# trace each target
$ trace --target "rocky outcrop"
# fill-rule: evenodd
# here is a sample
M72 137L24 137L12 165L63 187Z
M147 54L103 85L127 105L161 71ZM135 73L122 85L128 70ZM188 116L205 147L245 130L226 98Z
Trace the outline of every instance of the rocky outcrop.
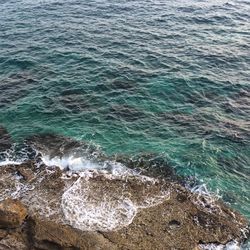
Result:
M0 207L0 249L45 249L49 250L60 249L82 249L86 250L105 249L171 249L199 249L199 244L208 243L225 244L233 240L241 242L247 237L248 229L248 221L238 213L229 208L219 201L212 200L207 197L192 193L179 184L174 182L152 179L145 177L131 176L114 178L105 173L91 172L81 176L64 172L57 168L49 168L45 166L35 167L34 163L30 162L17 166L5 166L0 168L0 191L2 200ZM103 219L103 224L90 218L95 212L98 219ZM118 226L113 221L107 221L113 218L118 220ZM117 226L117 227L109 231L108 226ZM85 216L89 212L84 221L81 216ZM10 199L11 195L14 199Z
M27 210L25 206L18 200L14 200L7 198L9 199L3 200L5 201L0 202L0 228L10 229L11 228L16 228L20 226L23 222L25 218L27 215Z

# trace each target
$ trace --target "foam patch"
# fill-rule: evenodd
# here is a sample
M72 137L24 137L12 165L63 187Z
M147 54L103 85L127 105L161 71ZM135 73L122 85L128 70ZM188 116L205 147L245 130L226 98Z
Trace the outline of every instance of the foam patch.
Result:
M97 231L95 230L106 231L116 230L131 224L139 209L150 207L161 203L169 197L169 192L161 190L160 188L154 185L154 179L143 178L143 176L134 177L128 181L121 179L109 179L101 174L99 177L87 179L83 177L79 177L77 181L69 188L64 193L62 197L61 207L66 221L72 226L84 231ZM132 181L134 184L130 185Z
M41 158L45 165L50 166L58 166L61 170L68 169L72 171L78 171L90 169L101 169L104 167L103 166L90 160L86 159L82 157L76 157L72 156L64 157L58 157L50 158L50 156L46 155L45 155Z
M22 164L22 161L14 161L7 159L4 160L0 162L0 166L13 165L18 165Z
M137 208L129 198L123 196L119 197L103 193L100 189L95 192L92 191L88 182L82 178L80 178L62 195L62 209L66 220L74 227L80 229L84 231L92 231L96 230L107 231L121 228L130 224L135 216L137 212Z
M230 242L225 245L219 244L221 245L215 244L201 244L199 245L201 249L202 250L238 250L242 249L239 244L239 243L235 241L232 241Z

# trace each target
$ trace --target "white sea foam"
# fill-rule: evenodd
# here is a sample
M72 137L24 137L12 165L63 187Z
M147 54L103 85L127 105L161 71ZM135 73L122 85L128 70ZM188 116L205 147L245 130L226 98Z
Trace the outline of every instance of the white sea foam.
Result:
M45 155L41 157L41 158L45 165L50 166L58 166L61 170L68 169L72 171L78 171L92 169L101 169L104 167L103 166L99 164L87 159L82 157L66 156L60 157L56 157L50 158L50 156L49 155Z
M13 165L19 165L28 160L29 158L29 152L25 146L24 147L20 149L17 144L14 143L10 148L2 152L0 152L0 166Z
M106 161L101 162L94 158L93 159L89 159L85 156L80 156L76 157L73 153L72 155L60 157L54 157L52 158L48 155L42 155L41 159L43 163L47 166L51 167L56 166L60 168L62 170L68 170L72 172L76 172L79 173L84 172L90 170L105 171L110 174L114 176L128 175L135 172L124 165L120 163L113 161L106 160Z
M125 198L121 197L119 198L106 195L100 197L99 194L92 192L88 185L88 181L80 177L69 189L65 191L62 197L62 201L61 205L65 218L73 227L86 231L92 231L96 230L107 231L121 228L131 223L137 212L137 208L129 198Z
M197 185L191 188L190 191L193 193L195 193L199 195L204 196L208 198L210 198L213 200L211 201L218 200L220 197L218 191L217 193L213 193L208 189L206 184L202 183L204 184Z
M207 185L203 183L204 184L197 185L191 188L187 187L192 193L197 194L197 195L198 196L194 197L193 202L199 206L200 207L207 210L207 211L212 213L216 211L220 211L221 210L220 206L218 206L217 202L221 197L218 190L217 191L216 193L211 191L207 188Z
M111 174L105 175L100 175L108 180L110 178L120 180L117 189L113 186L111 190L108 188L109 184L105 183L101 187L92 180L93 176L85 174L78 178L78 180L70 187L66 190L62 196L61 207L67 222L74 227L84 231L97 231L95 230L106 231L117 230L128 225L132 222L138 211L140 209L151 207L160 204L169 198L170 192L165 190L157 192L157 194L143 193L138 201L134 195L130 193L126 186L126 180L123 178L115 177ZM139 182L143 185L144 181L150 181L153 186L155 183L155 179L151 178L149 179L139 175L134 177L134 181Z
M157 195L149 197L145 197L143 201L144 202L142 202L136 206L139 208L147 208L151 207L156 206L164 202L165 201L170 199L170 191L166 190L165 190L161 192Z
M23 163L23 161L15 161L7 159L2 160L4 161L0 161L0 166L13 165L19 165Z
M232 241L230 242L225 245L219 244L221 245L215 244L200 244L200 246L199 246L201 250L238 250L242 249L240 245L237 241Z

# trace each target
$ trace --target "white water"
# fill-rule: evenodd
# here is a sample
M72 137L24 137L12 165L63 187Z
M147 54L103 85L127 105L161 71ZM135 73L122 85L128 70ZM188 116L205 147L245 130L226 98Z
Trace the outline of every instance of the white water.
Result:
M99 195L101 194L94 193L89 189L88 184L85 179L79 178L72 187L67 190L63 195L61 204L64 215L66 220L74 227L80 229L84 231L94 231L96 230L107 231L121 228L130 224L135 216L137 212L137 208L129 198L124 199L123 197L119 198L106 195L101 197Z
M95 186L95 183L91 181L91 176L86 175L83 177L79 177L77 181L69 188L63 194L61 203L61 207L67 222L74 227L84 231L94 231L98 230L103 231L108 231L117 230L131 224L139 209L150 207L161 203L168 199L170 194L168 190L160 191L155 195L142 194L140 202L136 201L131 192L130 194L126 188L126 179L116 178L121 181L117 184L117 188L120 191L114 190L108 190L106 182L103 186ZM155 184L155 179L142 176L137 176L135 181L143 183L150 180L152 186ZM117 179L112 175L101 175L106 178L112 180Z
M56 157L52 158L48 155L42 155L41 159L46 166L50 166L51 167L56 166L60 168L62 170L68 170L74 173L76 172L79 173L88 170L105 171L115 176L119 175L119 176L131 174L135 174L134 171L128 168L124 165L120 163L113 161L105 161L101 162L96 160L97 159L87 159L84 157L76 157L73 155L66 156L62 157Z
M22 164L22 161L15 161L7 159L3 160L5 161L0 161L0 166L13 165L18 165Z
M225 245L208 244L200 245L201 250L240 250L242 249L238 242L234 241L230 242Z
M58 157L50 158L50 156L49 155L45 155L41 158L45 165L50 166L57 166L62 170L68 169L72 171L78 171L94 169L103 169L103 166L90 160L86 159L82 157L67 156L68 157Z

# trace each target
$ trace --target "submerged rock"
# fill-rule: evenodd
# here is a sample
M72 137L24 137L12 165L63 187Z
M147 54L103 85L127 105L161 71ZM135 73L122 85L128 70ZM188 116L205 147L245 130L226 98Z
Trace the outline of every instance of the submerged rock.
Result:
M34 135L26 139L26 143L42 154L51 156L50 157L50 158L67 156L74 153L75 154L89 153L90 154L94 152L96 148L91 148L91 146L83 142L78 141L68 137L58 135L50 134L42 134L40 135Z
M135 174L119 175L115 176L109 173L100 171L87 171L76 174L63 171L58 168L48 168L45 164L36 169L31 161L18 166L4 166L0 168L0 189L2 204L16 203L8 197L14 197L18 199L19 206L9 210L16 216L15 210L20 211L26 211L19 208L27 206L28 212L28 218L24 212L20 212L19 220L13 224L13 217L0 217L0 222L12 230L0 230L0 249L104 249L181 249L185 250L198 249L199 244L225 244L234 240L241 242L248 237L248 221L238 213L227 207L222 203L191 192L175 182ZM25 178L27 171L32 178Z
M0 152L2 152L10 148L12 144L11 136L9 135L7 130L3 127L0 126Z
M165 180L181 182L183 181L183 178L182 178L176 174L175 170L171 167L169 162L167 161L166 157L162 157L156 154L152 153L143 153L145 154L140 154L133 157L130 157L126 155L117 155L114 157L115 161L119 162L123 164L132 169L135 169L145 175L148 175L152 177L159 178L164 178Z

